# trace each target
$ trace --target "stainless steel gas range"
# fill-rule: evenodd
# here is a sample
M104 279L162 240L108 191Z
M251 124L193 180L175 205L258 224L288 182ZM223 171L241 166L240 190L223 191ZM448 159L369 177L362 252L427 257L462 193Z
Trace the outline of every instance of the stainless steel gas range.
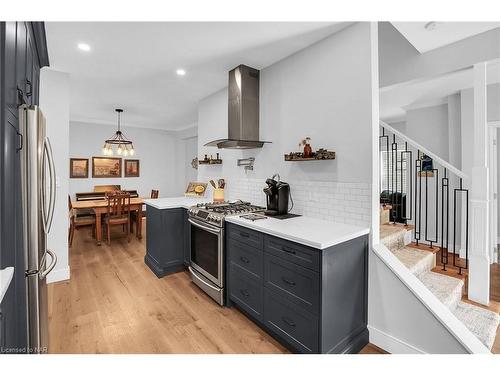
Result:
M224 305L224 286L225 282L224 277L225 248L224 241L224 217L231 215L240 215L255 212L264 211L264 207L255 206L239 200L235 201L216 203L207 203L199 204L190 208L188 214L189 214L191 247L190 264L189 270L192 277L192 281L208 294L212 298L221 305Z

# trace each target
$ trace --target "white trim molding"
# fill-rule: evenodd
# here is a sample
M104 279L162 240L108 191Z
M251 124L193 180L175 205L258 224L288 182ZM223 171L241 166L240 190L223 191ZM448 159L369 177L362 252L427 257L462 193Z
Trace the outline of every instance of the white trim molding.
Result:
M369 341L376 346L383 349L389 353L400 354L426 354L428 353L416 347L378 329L369 325L368 324L369 336Z

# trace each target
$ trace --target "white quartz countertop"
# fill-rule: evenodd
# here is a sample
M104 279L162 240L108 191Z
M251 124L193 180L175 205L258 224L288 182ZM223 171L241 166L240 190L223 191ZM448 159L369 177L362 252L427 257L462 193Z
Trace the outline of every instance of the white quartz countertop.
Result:
M324 249L369 233L369 227L357 226L333 222L302 216L282 220L269 217L265 219L253 221L237 216L225 217L226 221L232 223L258 231L295 242L318 249Z
M8 267L0 270L0 303L1 303L11 282L13 275L14 271L14 267Z
M156 208L161 209L186 208L188 208L199 203L202 203L210 201L210 199L206 197L202 198L196 197L187 197L183 196L181 197L160 198L154 199L147 199L144 201L146 205L149 205Z

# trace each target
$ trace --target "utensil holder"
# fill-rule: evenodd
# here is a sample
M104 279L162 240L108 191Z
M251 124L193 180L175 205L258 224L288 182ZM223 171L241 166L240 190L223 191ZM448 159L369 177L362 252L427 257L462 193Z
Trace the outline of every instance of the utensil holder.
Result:
M213 191L213 201L216 202L223 202L224 200L224 189L220 188L215 188Z

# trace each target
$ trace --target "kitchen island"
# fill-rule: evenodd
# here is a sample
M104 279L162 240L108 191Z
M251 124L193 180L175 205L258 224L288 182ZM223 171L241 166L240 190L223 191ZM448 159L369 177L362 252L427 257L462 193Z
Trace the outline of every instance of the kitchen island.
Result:
M185 197L174 197L170 198L149 199L144 202L147 206L146 247L145 263L152 271L159 278L171 273L179 271L189 264L189 227L187 219L187 209L192 206L207 201L207 198Z

